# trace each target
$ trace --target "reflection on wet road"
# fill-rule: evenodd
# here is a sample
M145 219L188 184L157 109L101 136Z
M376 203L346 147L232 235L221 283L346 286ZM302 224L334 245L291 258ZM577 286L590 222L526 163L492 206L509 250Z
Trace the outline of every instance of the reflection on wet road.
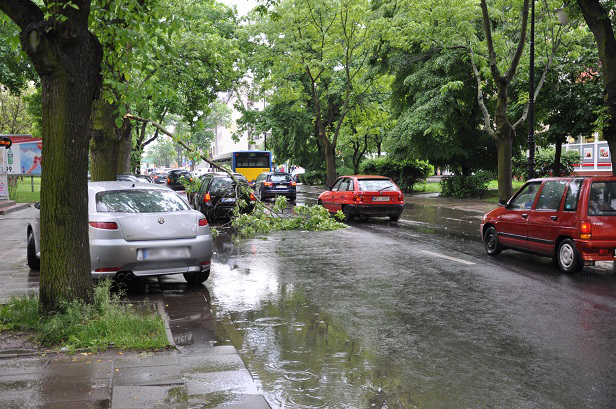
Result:
M218 237L215 259L209 287L215 309L229 321L228 331L246 364L260 384L273 407L581 407L613 407L616 402L616 358L612 348L616 325L612 318L616 308L616 280L611 272L597 268L576 276L563 276L544 258L506 252L498 259L487 258L478 239L459 232L447 236L428 234L427 227L412 222L396 224L376 219L352 224L351 228L333 232L283 232L230 245L230 238Z

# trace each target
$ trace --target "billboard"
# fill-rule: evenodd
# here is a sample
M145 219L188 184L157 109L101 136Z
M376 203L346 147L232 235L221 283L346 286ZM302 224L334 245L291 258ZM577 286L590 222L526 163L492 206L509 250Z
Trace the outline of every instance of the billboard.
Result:
M36 175L41 175L42 159L42 138L35 138L30 135L0 135L0 137L4 136L10 138L12 142L12 146L6 150L6 169L8 174L12 174L23 175L27 174Z

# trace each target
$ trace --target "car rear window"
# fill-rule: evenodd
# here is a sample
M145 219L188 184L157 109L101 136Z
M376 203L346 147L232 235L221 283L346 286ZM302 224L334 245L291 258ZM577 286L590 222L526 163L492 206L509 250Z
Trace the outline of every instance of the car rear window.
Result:
M291 179L290 175L271 175L270 177L270 181L275 183L290 182L291 180Z
M616 182L610 181L603 181L601 182L593 182L591 187L588 208L588 215L607 215L609 216L616 215Z
M166 190L161 190L132 189L128 190L117 190L98 192L95 196L97 212L132 213L156 213L189 210L190 208L176 193Z
M218 178L214 178L211 182L208 190L212 193L216 193L226 191L224 192L231 191L234 187L234 181L230 178ZM248 184L246 180L237 178L243 187L248 188Z
M359 179L359 191L375 191L394 190L398 190L395 184L391 180L387 179Z
M582 179L577 179L571 181L568 188L565 200L564 209L566 211L577 211L578 201L580 190L582 183Z

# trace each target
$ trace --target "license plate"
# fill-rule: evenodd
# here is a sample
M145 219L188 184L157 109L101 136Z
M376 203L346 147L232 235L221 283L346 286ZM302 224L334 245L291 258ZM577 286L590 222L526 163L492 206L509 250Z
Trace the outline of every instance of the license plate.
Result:
M390 197L388 196L376 196L378 197L373 197L372 201L377 201L381 202L390 201Z
M175 248L163 248L143 249L142 251L143 259L146 260L175 259L176 258L185 258L189 257L189 249L186 247L179 247Z
M279 189L283 189L287 187L284 185L277 185L276 188Z
M221 201L223 203L233 203L235 202L235 198L222 198Z

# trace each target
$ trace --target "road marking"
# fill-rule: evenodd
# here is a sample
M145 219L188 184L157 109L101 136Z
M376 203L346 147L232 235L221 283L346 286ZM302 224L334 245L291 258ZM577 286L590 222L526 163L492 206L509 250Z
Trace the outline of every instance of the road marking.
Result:
M424 250L420 251L422 252L433 256L442 258L468 265L475 265L475 263L460 259L440 254Z

